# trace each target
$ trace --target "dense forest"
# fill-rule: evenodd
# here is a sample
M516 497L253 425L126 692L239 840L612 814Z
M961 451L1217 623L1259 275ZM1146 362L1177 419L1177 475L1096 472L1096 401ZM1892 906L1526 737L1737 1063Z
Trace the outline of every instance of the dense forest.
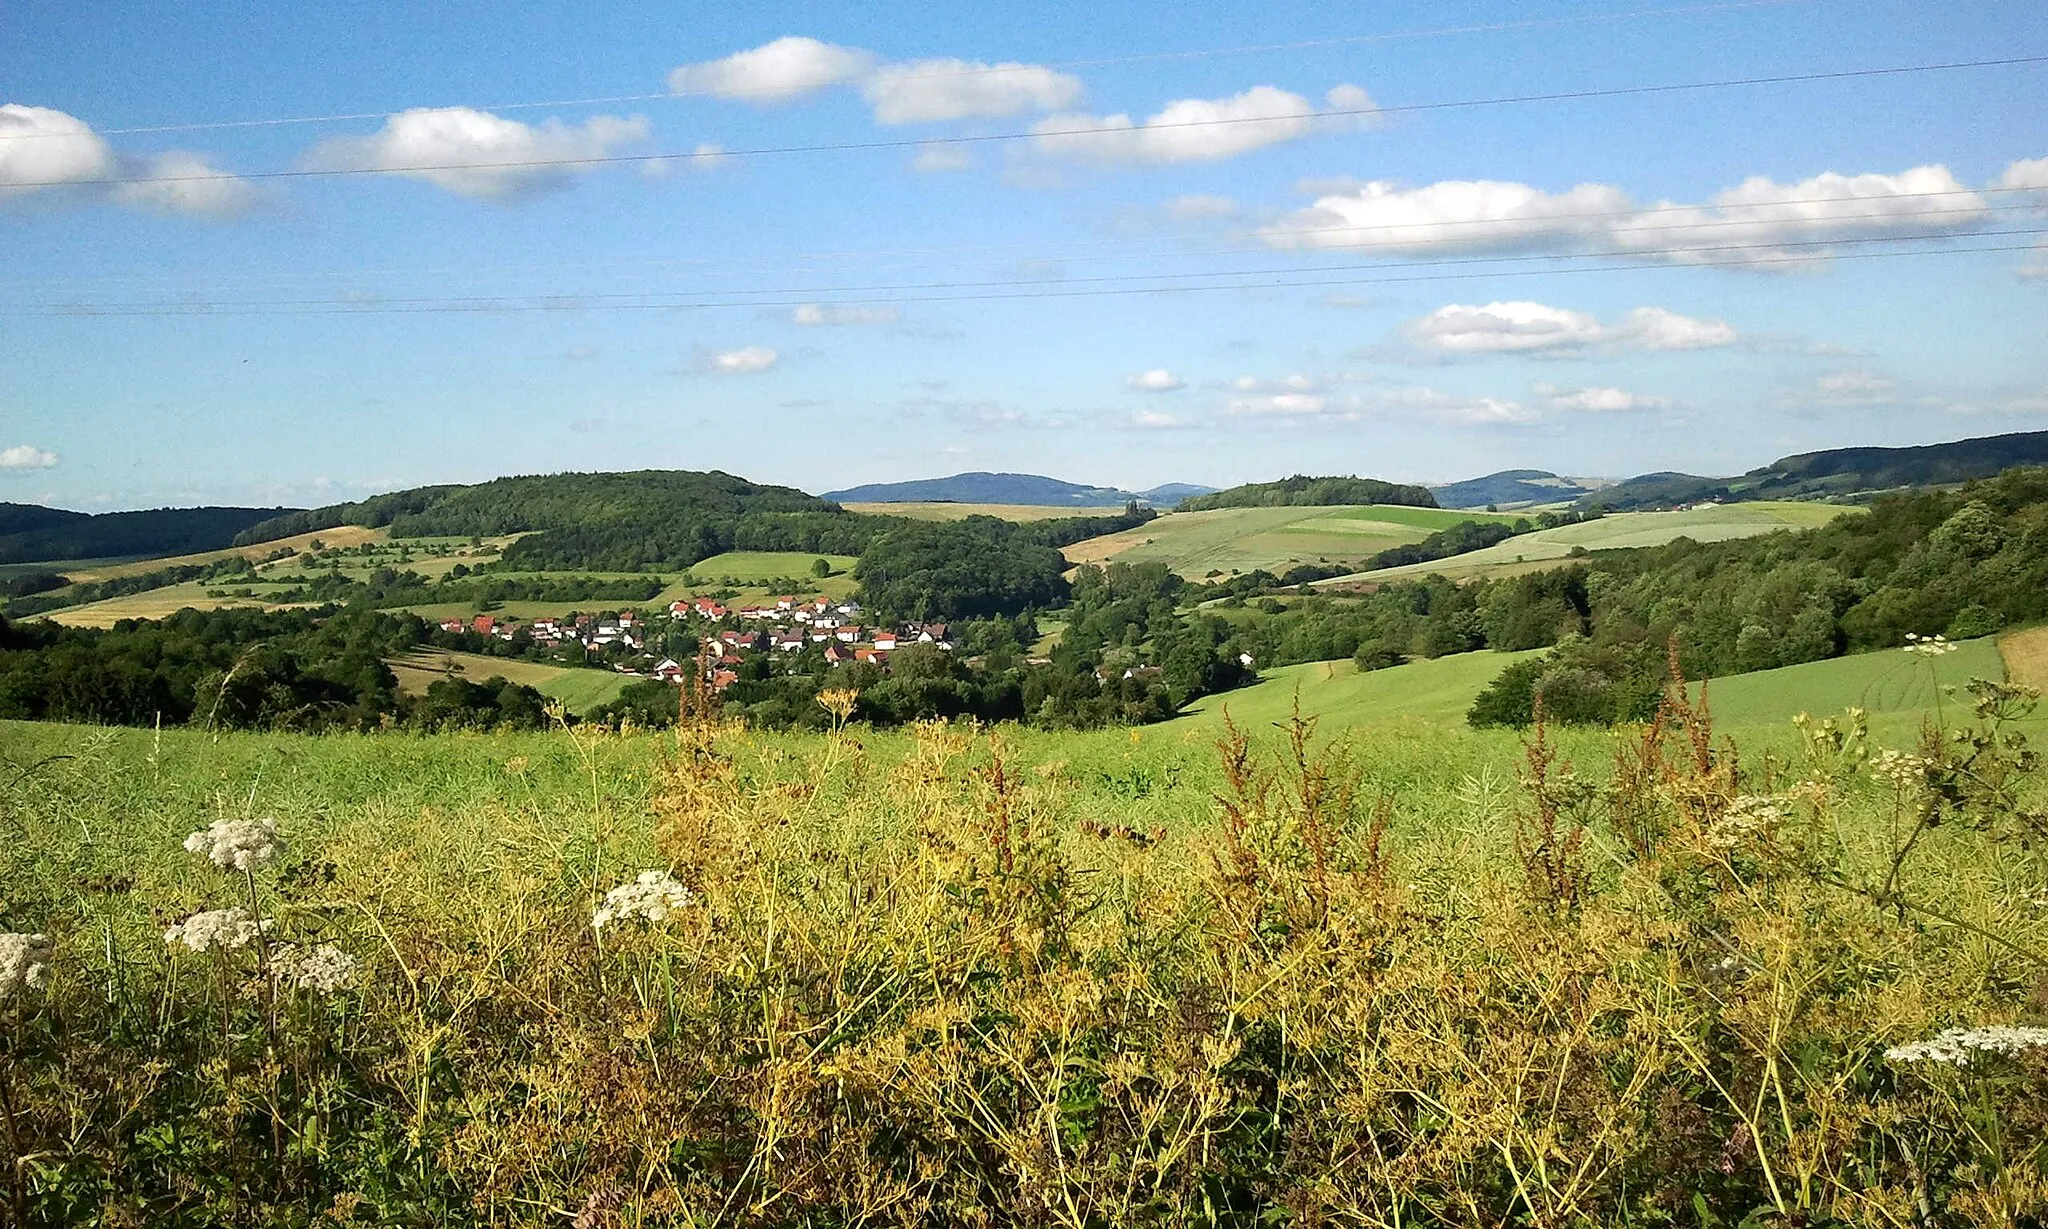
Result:
M760 550L855 554L890 522L883 518L861 517L793 488L756 484L722 472L642 471L626 473L564 474L505 478L470 486L426 487L286 516L250 528L238 541L256 542L348 524L390 528L394 537L527 534L505 551L506 562L524 569L677 570L727 550Z
M1182 500L1176 507L1179 512L1241 507L1392 504L1436 508L1435 496L1427 487L1354 477L1312 477L1297 475L1274 482L1246 484Z
M289 510L222 507L179 508L90 514L33 505L0 503L0 564L179 555L225 548L252 526L271 520Z
M979 515L955 521L905 521L875 538L861 554L854 570L861 602L880 618L897 620L968 619L1010 616L1063 604L1067 597L1066 562L1058 547L1144 524L1156 514L1133 504L1118 516L1069 518L1019 523Z
M0 617L0 718L136 725L189 723L213 728L336 729L499 727L534 728L546 722L545 698L531 688L496 678L478 682L452 678L432 684L422 696L403 695L384 659L429 642L437 629L414 616L364 611L185 610L160 621L122 623L111 629L69 628L46 622L12 623Z

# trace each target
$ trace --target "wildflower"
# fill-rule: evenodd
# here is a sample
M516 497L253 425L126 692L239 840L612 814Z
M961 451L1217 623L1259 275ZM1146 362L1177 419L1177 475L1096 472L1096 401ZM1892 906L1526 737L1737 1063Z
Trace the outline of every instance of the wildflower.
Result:
M1960 646L1947 640L1942 634L1935 634L1929 637L1921 637L1914 633L1907 633L1905 638L1909 642L1904 648L1905 652L1932 657L1937 657L1957 650Z
M48 935L40 933L0 933L0 1002L5 1002L19 991L41 988L47 981L50 962L53 956L53 943Z
M221 869L247 871L274 861L285 850L285 842L277 835L275 819L266 818L261 820L217 820L204 831L192 833L184 842L184 849L206 857Z
M167 930L163 936L167 945L181 945L194 952L205 952L211 950L232 950L244 947L258 936L264 926L251 918L247 911L238 906L226 909L200 912Z
M1748 838L1760 835L1785 819L1785 813L1773 798L1739 794L1727 809L1708 826L1704 837L1711 846L1721 849L1732 849Z
M316 947L296 946L286 948L275 956L272 963L273 972L279 983L290 989L307 990L319 994L330 994L347 986L354 980L359 963L355 957L330 944L323 944Z
M2016 1025L1991 1025L1972 1028L1953 1028L1945 1030L1930 1039L1889 1047L1885 1053L1886 1060L1896 1062L1930 1062L1959 1067L1967 1066L1975 1055L1993 1054L2010 1056L2031 1048L2048 1046L2048 1027Z
M1925 784L1926 774L1933 764L1927 758L1886 748L1869 762L1870 770L1874 776L1898 789L1908 789Z
M666 871L650 870L641 873L636 880L609 891L593 917L593 927L600 930L612 922L637 917L653 923L663 922L671 911L686 906L695 900L694 894Z

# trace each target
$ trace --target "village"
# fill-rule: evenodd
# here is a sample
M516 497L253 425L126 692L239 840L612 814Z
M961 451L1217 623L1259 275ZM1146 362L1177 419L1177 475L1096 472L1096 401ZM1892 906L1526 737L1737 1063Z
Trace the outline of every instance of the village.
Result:
M750 653L795 654L817 645L830 666L859 661L885 668L891 652L911 644L927 644L948 652L955 646L947 623L910 622L899 627L865 626L862 606L856 601L780 596L771 603L729 607L713 597L686 598L669 603L665 613L671 627L656 629L651 617L632 609L521 620L484 613L441 621L440 629L450 634L488 637L516 645L523 638L535 648L558 655L580 646L585 658L608 661L616 672L685 686L693 676L715 693L733 684ZM647 646L663 632L687 628L697 643L694 671L671 656L658 658Z

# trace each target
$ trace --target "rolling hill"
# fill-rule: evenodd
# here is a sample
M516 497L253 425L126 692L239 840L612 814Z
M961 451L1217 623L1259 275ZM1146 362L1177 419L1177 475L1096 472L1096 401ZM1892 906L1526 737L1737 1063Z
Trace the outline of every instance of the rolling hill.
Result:
M181 554L225 548L250 527L294 510L283 508L199 507L91 514L34 505L0 503L0 564L8 564Z
M1159 507L1172 507L1185 497L1209 492L1212 488L1176 483L1137 492L1078 484L1039 475L1012 473L968 472L941 478L864 485L825 493L822 498L841 504L950 503L1094 508L1119 506L1136 500Z
M1570 501L1589 494L1607 484L1593 480L1567 478L1542 470L1519 469L1499 472L1472 479L1430 487L1440 507L1461 509L1493 507L1507 509L1539 504Z
M1683 536L1704 542L1755 536L1783 529L1810 528L1853 510L1842 506L1788 501L1709 506L1682 511L1613 513L1601 518L1518 535L1488 547L1439 560L1357 573L1316 583L1321 587L1337 587L1362 581L1373 582L1437 574L1456 579L1523 571L1571 557L1575 553L1662 545Z
M1790 455L1736 478L1713 478L1674 472L1647 473L1582 496L1579 505L1629 510L1708 500L1812 499L1864 494L1910 487L1952 484L1992 476L2014 466L2048 464L2048 430L1979 437L1931 445L1903 447L1853 447Z
M1160 561L1185 578L1200 580L1213 572L1225 574L1263 569L1280 573L1297 564L1361 565L1387 548L1420 541L1434 532L1465 521L1509 521L1510 516L1401 505L1289 505L1172 512L1135 528L1075 543L1063 549L1072 564Z

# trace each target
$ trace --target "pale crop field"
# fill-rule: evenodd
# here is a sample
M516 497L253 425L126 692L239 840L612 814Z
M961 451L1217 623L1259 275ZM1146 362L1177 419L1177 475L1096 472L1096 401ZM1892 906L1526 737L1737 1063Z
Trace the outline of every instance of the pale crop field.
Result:
M1071 564L1161 562L1183 577L1199 580L1216 571L1226 575L1263 568L1278 573L1298 563L1347 565L1367 560L1386 548L1419 541L1433 532L1464 521L1513 521L1512 515L1381 505L1217 509L1166 514L1142 526L1070 545L1062 551Z
M1317 583L1327 585L1410 578L1433 574L1459 579L1532 570L1530 565L1568 558L1573 552L1660 546L1684 536L1703 543L1749 537L1782 530L1817 527L1841 515L1861 513L1859 508L1795 501L1760 501L1678 511L1617 513L1595 520L1524 534L1482 549L1442 560L1363 572Z
M89 565L77 571L64 571L65 575L77 584L141 574L172 566L201 565L237 557L255 560L285 547L304 552L315 539L329 547L354 547L369 542L382 542L388 537L388 530L356 526L342 526L325 530L244 546L178 556L133 560L115 564Z

